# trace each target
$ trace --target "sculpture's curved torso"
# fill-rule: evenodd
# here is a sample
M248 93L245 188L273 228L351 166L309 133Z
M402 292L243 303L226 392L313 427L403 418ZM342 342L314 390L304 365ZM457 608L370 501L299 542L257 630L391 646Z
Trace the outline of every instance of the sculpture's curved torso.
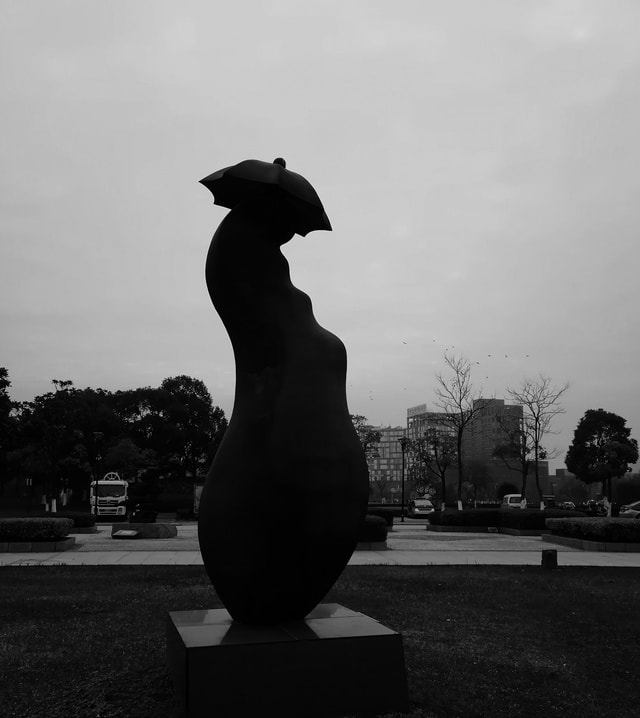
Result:
M258 624L304 617L324 597L346 565L357 542L357 533L367 507L368 475L365 458L349 416L345 395L346 352L342 341L315 322L309 297L292 285L287 262L279 248L291 236L247 202L230 211L215 234L207 258L206 275L210 296L229 334L236 359L236 394L230 423L207 478L199 509L199 539L205 567L222 601L235 619Z

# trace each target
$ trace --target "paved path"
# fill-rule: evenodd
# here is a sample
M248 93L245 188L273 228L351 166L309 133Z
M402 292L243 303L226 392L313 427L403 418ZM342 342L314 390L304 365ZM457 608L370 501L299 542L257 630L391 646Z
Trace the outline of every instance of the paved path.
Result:
M425 531L425 522L409 521L394 525L393 531L389 532L386 551L355 551L349 565L540 565L542 549L555 548L558 552L558 565L563 566L601 566L640 567L640 553L590 552L544 542L538 537L517 537L498 534L478 533L438 533ZM39 565L203 565L197 538L197 527L195 523L177 523L178 536L170 539L148 539L118 540L111 538L111 525L99 525L98 534L76 534L76 547L72 550L54 553L0 553L0 566Z

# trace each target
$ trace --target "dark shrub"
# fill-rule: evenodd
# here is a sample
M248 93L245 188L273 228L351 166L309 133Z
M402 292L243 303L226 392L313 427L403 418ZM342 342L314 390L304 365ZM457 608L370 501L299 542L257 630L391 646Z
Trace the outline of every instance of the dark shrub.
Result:
M394 515L400 515L400 512L396 510L391 508L387 509L381 508L369 508L367 514L369 516L374 516L382 518L385 522L385 526L393 526L394 520Z
M387 524L384 518L375 515L367 514L362 524L361 525L358 540L361 542L378 542L385 541L387 537Z
M33 516L44 518L70 518L73 522L73 527L80 528L95 526L96 521L95 516L89 512L73 511L61 511L54 514L47 512L39 512L36 514L31 514L28 518L35 517Z
M534 509L503 509L500 513L500 521L499 526L522 530L542 530L546 527L545 523L547 519L581 516L584 515L573 511L568 511L556 509L550 509L542 511Z
M554 535L564 536L594 541L603 541L613 543L640 543L640 521L635 519L596 517L598 518L585 517L581 518L559 518L549 519L546 525Z
M137 506L134 510L131 515L130 521L140 523L155 523L157 518L157 511L146 508L141 507Z
M56 541L65 538L73 527L73 520L66 518L18 518L0 519L0 541L8 542L33 541Z
M428 521L434 525L449 526L498 526L501 512L496 509L470 509L460 511L456 510L435 512L428 516Z
M569 516L573 517L583 515L572 511L567 511L552 509L543 511L532 509L470 509L461 511L454 511L436 512L428 517L431 524L445 526L472 526L485 527L489 526L513 528L523 530L541 530L545 528L545 519Z
M193 510L193 491L192 487L190 493L171 493L163 492L157 497L153 503L155 509L160 512L174 512L178 510Z

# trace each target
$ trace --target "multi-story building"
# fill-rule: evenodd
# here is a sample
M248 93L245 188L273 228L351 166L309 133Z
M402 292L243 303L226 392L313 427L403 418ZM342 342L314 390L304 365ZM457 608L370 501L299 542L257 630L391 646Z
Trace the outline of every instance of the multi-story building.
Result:
M407 409L407 437L411 440L416 440L424 436L426 431L433 428L449 433L453 432L452 427L443 420L445 416L444 412L432 412L427 411L426 404L421 404Z
M468 426L463 439L463 454L466 464L473 469L484 471L496 485L504 482L508 482L520 487L522 480L519 461L515 458L506 462L494 456L496 447L510 443L517 436L517 432L522 428L524 420L523 406L518 404L506 404L503 399L482 399L474 400L475 416ZM538 499L534 475L534 467L530 465L527 482L527 497L531 502ZM547 493L548 483L548 461L539 460L538 464L540 483L543 493Z
M490 461L494 460L494 451L497 446L508 444L511 436L520 429L523 419L523 407L519 405L507 405L503 399L478 399L473 402L474 415L472 420L467 427L463 437L463 451L466 456L475 460Z
M495 447L509 443L510 437L521 426L523 419L523 407L519 405L506 404L503 399L478 399L473 403L477 413L464 430L462 449L465 480L474 485L474 493L487 499L494 498L499 485L506 481L519 487L522 479L517 460L510 462L511 468L498 458L494 457ZM420 438L430 427L453 434L455 430L451 423L445 422L445 412L428 412L425 403L407 409L407 437L413 440ZM539 471L541 482L541 488L545 489L547 483L548 467L547 462L539 461ZM527 494L532 501L535 497L535 482L530 468ZM452 476L457 471L453 467Z
M406 438L406 431L404 427L382 427L371 427L380 433L380 440L372 447L368 459L371 493L371 499L375 501L382 501L396 503L401 500L402 489L403 453L401 439Z

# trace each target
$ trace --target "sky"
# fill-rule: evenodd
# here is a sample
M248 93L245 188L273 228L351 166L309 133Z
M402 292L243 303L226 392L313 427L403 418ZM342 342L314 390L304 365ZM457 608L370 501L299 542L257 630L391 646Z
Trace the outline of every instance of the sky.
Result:
M159 385L164 378L184 373L202 380L229 417L233 406L234 364L230 341L208 297L203 268L211 236L227 212L198 181L216 170L250 158L270 161L279 156L315 186L334 229L296 237L284 247L294 284L311 296L317 321L342 339L348 350L347 396L350 410L377 425L405 425L407 408L422 403L434 411L436 373L444 370L444 351L470 359L476 392L500 398L527 378L550 376L556 386L570 383L547 445L560 453L550 466L560 468L577 423L587 409L600 407L623 416L640 440L637 309L640 166L640 3L628 1L530 0L368 0L248 0L235 2L142 0L2 0L0 14L0 365L9 369L11 399L24 402L53 389L52 379L70 379L77 386L114 390Z

